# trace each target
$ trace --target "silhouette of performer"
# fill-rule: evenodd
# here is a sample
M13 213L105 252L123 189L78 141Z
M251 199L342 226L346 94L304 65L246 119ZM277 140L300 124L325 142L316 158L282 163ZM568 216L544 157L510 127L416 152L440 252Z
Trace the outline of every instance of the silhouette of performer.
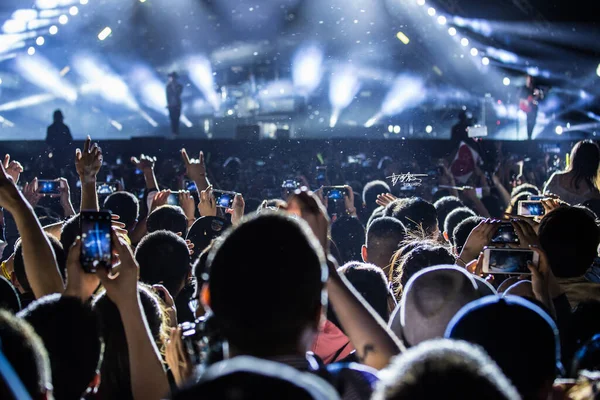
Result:
M178 81L178 75L175 71L169 74L169 78L168 83L166 89L167 103L167 107L169 111L169 115L171 123L171 130L174 135L177 135L179 132L180 120L182 104L181 98L183 87Z
M73 139L70 130L68 126L64 124L64 117L61 110L56 110L53 115L53 122L47 129L46 142L50 148L54 150L58 149L58 150L62 149L71 145Z

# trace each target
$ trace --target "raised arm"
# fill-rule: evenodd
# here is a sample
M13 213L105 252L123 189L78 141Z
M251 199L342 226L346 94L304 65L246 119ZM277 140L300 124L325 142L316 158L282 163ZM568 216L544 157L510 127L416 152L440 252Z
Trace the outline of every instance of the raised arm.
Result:
M187 153L186 149L182 149L181 152L182 157L186 170L186 174L189 178L195 182L197 189L199 193L204 190L208 188L210 184L207 177L204 154L201 150L199 154L199 159L190 159Z
M81 182L81 201L80 210L99 210L99 204L96 189L96 177L102 165L102 153L96 142L92 146L90 136L88 136L84 144L83 152L79 147L76 151L75 163L77 172Z
M145 181L147 192L151 191L152 189L159 190L159 186L154 172L154 168L156 160L156 157L154 157L142 154L140 158L134 157L131 158L132 163L143 173Z
M166 397L169 391L169 386L158 349L152 337L140 300L137 283L139 267L128 245L113 232L112 237L113 248L118 255L120 263L117 267L118 274L111 276L104 270L99 270L98 274L103 285L106 289L107 294L117 307L120 313L125 332L129 356L131 383L131 387L134 399L139 400L158 400Z
M329 274L327 285L329 300L346 334L357 351L358 358L364 364L377 369L383 369L388 365L392 357L398 354L403 349L402 345L392 332L388 329L385 323L368 304L356 290L352 288L345 278L340 276L337 272L335 261L328 258ZM315 195L302 189L302 191L291 196L288 205L288 212L302 217L309 225L323 248L328 254L328 235L329 223L326 210Z
M3 165L0 168L0 207L4 208L11 213L21 237L25 271L33 292L36 298L55 293L62 293L64 289L62 278L59 272L55 255L45 234L30 205L18 190L13 180L6 172Z

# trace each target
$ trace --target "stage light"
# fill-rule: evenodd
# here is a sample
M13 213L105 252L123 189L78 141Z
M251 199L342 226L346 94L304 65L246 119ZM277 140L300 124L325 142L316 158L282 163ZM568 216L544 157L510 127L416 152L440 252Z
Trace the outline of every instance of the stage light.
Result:
M469 42L470 41L466 38L462 38L460 42L462 46L466 47L467 45L468 47Z
M321 49L315 45L308 45L300 48L295 55L292 62L292 78L294 86L301 95L308 96L318 87L321 81L323 70L322 61L323 63L323 53Z
M24 79L37 86L56 97L62 98L72 103L77 99L77 92L76 88L60 75L59 70L48 60L38 54L30 57L22 56L17 57L15 65L16 69Z
M398 134L401 132L401 127L397 125L396 124L393 128L393 133Z
M69 13L70 15L75 16L79 13L79 10L77 6L72 6L71 8L70 6Z
M44 37L43 36L39 36L38 38L37 36L36 43L39 47L40 46L44 45L45 41Z
M457 33L457 32L456 28L452 27L451 26L448 30L448 34L451 36L455 36Z
M113 30L109 27L105 27L98 35L98 39L102 41L106 39L107 37L111 35L112 31Z
M403 44L408 45L410 41L410 40L403 32L399 31L400 32L397 32L396 36Z
M427 125L425 128L426 133L428 133L428 134L432 132L433 130L432 126L431 125Z
M425 0L417 0L417 4L420 6L424 6L425 4Z
M38 9L53 9L58 7L59 5L57 0L36 0L35 4Z
M505 86L509 86L511 82L510 78L506 77L503 78L503 83Z
M378 120L380 116L379 114L369 119L364 125L365 128L369 128L373 126Z
M558 135L562 135L563 131L564 131L562 126L556 126L555 131L556 134Z
M528 67L526 70L528 75L533 76L535 76L534 77L539 75L539 71L540 72L538 67Z
M27 27L27 23L28 22L20 20L10 19L6 21L5 21L2 27L3 32L7 34L13 34L20 33L26 31Z
M2 79L0 77L0 86L2 83Z
M421 103L425 97L425 90L422 78L408 75L402 75L396 78L391 88L386 95L382 104L381 111L384 115L389 116L399 114L408 108L413 107Z
M445 25L447 22L447 20L445 16L438 16L437 20L438 24L443 25Z
M487 64L488 66L490 61L488 57L483 57L481 60L482 64L487 66Z
M68 20L68 16L63 14L64 15L60 15L58 22L63 25L67 24L69 19Z
M36 50L34 47L29 47L27 51L27 53L31 56L33 56L35 54Z
M471 48L470 53L472 56L476 56L478 55L478 51L477 48Z
M428 15L433 16L437 13L436 12L435 8L431 7L429 7L427 11Z
M210 61L205 56L194 56L189 59L187 65L190 79L195 86L202 92L204 96L216 112L220 108L220 100L218 95L215 90L214 78Z
M388 125L388 131L389 133L393 133L394 129L394 126L392 125Z
M227 115L232 116L234 114L234 110L230 109L227 110Z
M519 62L519 57L514 53L505 50L492 47L487 47L486 54L489 56L497 59L504 63L514 64Z
M111 118L110 123L113 127L119 131L122 131L123 127L123 125L117 121L112 119Z
M147 1L145 0L138 0L142 3L145 3Z
M88 4L88 0L80 0L80 4L83 5L84 5Z
M351 66L343 66L335 69L330 79L329 98L333 110L330 122L330 127L334 127L342 111L350 105L360 88L360 84L357 73Z
M0 105L0 112L7 111L24 108L48 102L56 99L56 96L46 93L31 96L18 100L16 100L6 103Z
M57 34L58 30L58 27L56 25L52 25L49 29L49 33L52 35L53 35Z
M596 73L599 77L600 75L600 63L597 68Z
M36 10L32 9L18 9L20 10L16 10L12 15L12 18L15 20L28 22L34 20L38 17L38 14Z

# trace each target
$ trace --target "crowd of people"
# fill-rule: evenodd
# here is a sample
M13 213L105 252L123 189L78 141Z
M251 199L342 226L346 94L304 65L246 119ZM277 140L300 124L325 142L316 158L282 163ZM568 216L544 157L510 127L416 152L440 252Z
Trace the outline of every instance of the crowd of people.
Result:
M88 137L70 161L33 156L22 163L6 155L0 168L0 203L3 232L0 285L0 398L5 399L324 399L405 399L428 398L503 399L594 399L600 389L600 327L595 312L600 309L600 226L600 146L587 140L575 144L566 163L551 155L535 160L516 158L500 151L473 162L470 174L457 176L450 159L372 159L366 156L342 158L335 154L319 154L309 160L244 157L208 160L200 150L197 158L184 148L177 157L158 159L154 153L104 159L102 149ZM102 210L110 212L110 263L90 270L84 257L86 217ZM529 255L522 269L505 273L490 260L492 252ZM522 215L522 203L533 199L544 209L537 216ZM45 192L47 180L55 182L55 191ZM419 178L408 171L429 171Z

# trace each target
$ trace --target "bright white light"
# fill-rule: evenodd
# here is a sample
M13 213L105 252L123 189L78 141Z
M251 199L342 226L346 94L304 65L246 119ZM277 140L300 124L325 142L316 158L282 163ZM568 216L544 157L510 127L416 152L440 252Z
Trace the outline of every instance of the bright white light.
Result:
M98 35L98 39L102 41L106 39L107 37L111 35L112 31L110 27L105 27Z
M27 28L27 24L26 22L21 20L10 19L6 21L5 21L2 27L3 32L7 34L12 34L24 32Z
M218 95L215 90L214 78L210 61L205 56L193 56L188 61L188 68L190 80L203 94L215 111L219 109L220 105L220 100Z
M68 16L63 14L63 15L60 16L58 20L60 24L64 25L68 23Z
M397 125L396 124L393 128L393 133L398 134L401 132L401 127Z
M437 13L436 12L435 8L431 7L429 7L427 11L428 15L433 16Z
M233 116L234 112L232 109L228 109L227 111L227 115L231 116L232 114Z
M503 83L505 86L509 86L511 82L510 78L506 77L503 78Z
M382 105L381 112L385 115L390 116L398 114L404 111L405 109L416 106L424 100L425 96L425 90L423 82L421 78L408 75L402 75L396 78L391 88L386 95Z
M323 53L321 49L313 44L309 46L304 46L296 53L292 62L292 78L294 86L300 94L307 96L311 94L319 85L321 81L323 70L322 61L323 63Z
M394 127L393 125L388 125L388 131L389 133L393 133Z
M49 33L52 35L55 35L58 31L58 27L56 25L52 25L49 29Z
M528 67L527 70L527 74L531 76L538 76L540 71L538 67Z
M563 127L561 126L557 126L555 129L555 133L558 135L562 135L563 131Z
M44 45L45 41L45 40L43 36L39 36L36 40L36 43L39 47L40 46Z
M445 25L447 22L447 20L445 16L438 16L437 20L438 24L443 25Z
M77 6L72 6L69 10L69 14L73 16L77 15L79 12L79 10Z
M451 36L455 36L457 33L457 32L456 28L452 27L451 26L448 30L448 34Z
M596 71L597 75L600 76L600 64L599 64Z
M59 5L57 0L36 0L36 7L39 9L53 9L57 7Z
M468 47L469 42L470 41L466 38L462 38L460 42L462 46L466 47L467 45Z
M165 92L165 84L157 76L153 70L144 65L136 65L131 71L128 76L128 81L133 90L137 92L143 104L147 107L165 116L168 116L167 107L167 102Z
M580 90L579 95L580 93L580 98L583 99L587 99L589 96L586 92L585 90Z
M27 51L27 53L31 56L33 56L35 54L36 50L34 47L29 47Z
M478 55L478 51L477 48L471 48L470 53L472 56L476 56Z
M369 128L373 126L378 120L380 116L379 117L379 114L369 119L364 125L364 127Z
M342 110L348 106L353 100L360 88L360 84L357 73L351 66L343 66L334 70L330 80L329 97L330 102L333 108Z
M16 100L0 105L0 112L13 110L32 106L48 102L56 99L56 96L46 93L32 96Z
M486 54L489 56L497 59L504 63L514 64L519 62L519 57L514 53L505 50L492 47L487 47Z
M80 0L80 4L83 5L84 5L88 4L88 0Z
M483 57L481 60L482 64L485 65L489 65L489 63L490 61L488 57Z
M37 11L33 9L18 9L20 10L16 10L12 15L12 19L22 21L28 22L36 19L38 15Z
M425 0L417 0L417 4L420 6L424 6L425 4Z
M123 127L122 124L115 120L110 120L110 124L116 129L119 131L122 131Z
M69 81L60 76L60 71L50 61L38 54L30 57L24 56L17 57L16 62L16 69L24 79L35 85L56 97L64 99L70 102L74 102L77 98L77 90Z
M428 133L428 134L432 132L433 129L431 125L427 125L425 128L426 133Z
M0 77L0 86L2 83L2 79Z

